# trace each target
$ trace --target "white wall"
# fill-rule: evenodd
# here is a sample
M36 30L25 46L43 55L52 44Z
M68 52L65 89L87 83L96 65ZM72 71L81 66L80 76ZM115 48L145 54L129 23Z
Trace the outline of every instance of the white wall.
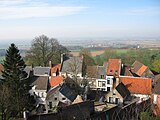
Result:
M104 89L104 91L107 91L107 87L110 87L110 91L112 91L113 83L113 76L106 76L106 78L104 79L96 79L96 88L101 90ZM110 80L110 84L107 84L107 80ZM102 86L102 84L103 83L106 85ZM99 85L99 83L100 83L100 84Z
M36 90L34 85L31 90L29 92L30 94L36 97L37 104L45 104L45 100L46 96L47 95L46 90Z
M140 98L138 102L142 102L144 100L148 100L151 96L150 95L138 94L131 94L131 96L134 96Z

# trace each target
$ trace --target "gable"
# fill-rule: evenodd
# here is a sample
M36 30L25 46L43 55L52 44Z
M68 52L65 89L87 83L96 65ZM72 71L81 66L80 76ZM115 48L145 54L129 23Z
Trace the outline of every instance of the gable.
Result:
M114 74L120 75L121 65L121 59L109 59L108 62L107 75L116 75Z

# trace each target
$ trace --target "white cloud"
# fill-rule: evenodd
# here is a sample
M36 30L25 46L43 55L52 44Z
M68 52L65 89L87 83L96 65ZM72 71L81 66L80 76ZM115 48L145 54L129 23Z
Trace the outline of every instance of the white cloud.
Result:
M57 6L49 5L49 3L45 3L40 1L41 2L33 2L29 0L0 0L0 19L16 19L25 18L42 17L50 17L63 16L75 14L83 11L87 8L86 7L76 6Z

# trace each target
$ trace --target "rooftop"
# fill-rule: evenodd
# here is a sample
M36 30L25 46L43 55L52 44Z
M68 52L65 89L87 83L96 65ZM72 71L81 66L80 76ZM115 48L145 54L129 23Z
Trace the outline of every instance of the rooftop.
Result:
M150 95L152 92L152 79L148 78L136 77L122 76L119 77L120 81L121 82L122 82L131 93L138 94L143 94Z
M48 76L34 76L33 78L32 76L32 81L33 81L31 85L33 86L37 86L34 88L37 90L47 90L48 84Z
M121 59L109 59L108 62L107 75L116 75L114 74L120 75L121 65Z
M64 78L60 76L54 76L56 77L52 76L51 75L50 83L51 87L53 87L57 86L63 82Z
M139 76L140 76L146 71L148 67L141 63L142 62L136 61L135 61L132 66L133 66L133 71L131 71L135 73Z
M34 67L33 71L34 70L33 74L36 76L49 76L50 74L50 67L45 67L38 66Z

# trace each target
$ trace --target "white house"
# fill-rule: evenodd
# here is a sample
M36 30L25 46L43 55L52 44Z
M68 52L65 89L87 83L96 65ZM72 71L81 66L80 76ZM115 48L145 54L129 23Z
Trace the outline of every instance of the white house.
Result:
M32 88L29 92L29 93L35 97L36 101L37 107L40 105L45 105L45 100L47 93L48 88L49 78L48 76L41 76L37 77L39 76L34 76L33 78L32 76L33 83L31 84Z
M119 79L119 81L123 83L130 92L131 94L131 96L135 96L135 97L139 98L139 102L141 102L150 98L151 98L152 90L152 79L148 78L138 77L124 76L120 76Z
M112 91L113 85L115 81L113 80L116 80L115 77L119 76L121 71L121 60L119 59L109 59L107 64L105 64L102 66L98 66L98 78L96 80L96 88L99 90L108 91Z

